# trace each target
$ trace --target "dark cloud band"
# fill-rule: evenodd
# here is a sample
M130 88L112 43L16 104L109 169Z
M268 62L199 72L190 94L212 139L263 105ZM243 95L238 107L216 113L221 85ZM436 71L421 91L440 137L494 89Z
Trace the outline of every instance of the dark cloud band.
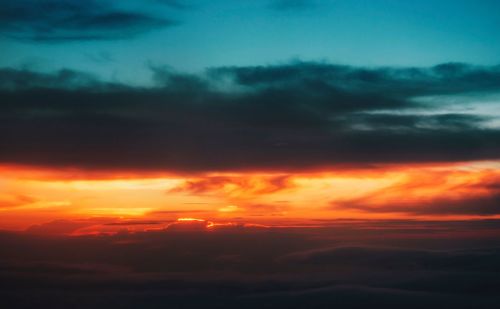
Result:
M500 158L500 130L485 125L489 117L474 114L434 113L444 106L440 102L424 103L414 98L439 95L461 95L465 93L494 93L500 90L500 67L477 67L461 64L447 64L429 68L394 68L372 69L312 63L295 63L290 65L262 67L217 68L199 76L180 74L157 68L153 72L158 86L141 88L98 81L91 76L67 70L52 74L6 69L0 70L0 150L0 162L10 163L114 169L159 169L177 171L197 171L259 169L290 170L349 164L359 164L493 160Z

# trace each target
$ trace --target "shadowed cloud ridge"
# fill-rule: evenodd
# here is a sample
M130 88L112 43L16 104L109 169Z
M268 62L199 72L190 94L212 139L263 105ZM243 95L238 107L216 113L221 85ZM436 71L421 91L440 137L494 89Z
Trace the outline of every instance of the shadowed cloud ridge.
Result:
M100 81L90 75L68 70L51 74L3 68L0 72L1 117L0 162L8 163L114 169L159 169L177 171L244 170L292 170L348 164L409 163L493 160L500 158L500 130L495 126L488 126L489 121L498 119L498 115L469 112L455 111L461 105L447 103L444 97L495 95L500 89L500 68L451 63L427 68L368 68L315 63L296 62L285 65L253 67L224 67L211 69L204 74L194 75L184 74L161 68L153 68L155 87L137 87Z

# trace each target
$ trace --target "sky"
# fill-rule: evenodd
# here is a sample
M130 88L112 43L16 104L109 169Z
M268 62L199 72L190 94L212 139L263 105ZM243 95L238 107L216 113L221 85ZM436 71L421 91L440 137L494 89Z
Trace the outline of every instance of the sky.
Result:
M497 13L500 8L497 0L446 0L436 1L424 0L416 2L389 0L368 1L364 0L308 0L206 1L202 0L168 1L155 0L95 1L15 1L3 0L2 11L3 21L0 27L2 52L0 66L49 71L68 68L93 73L103 79L141 85L150 83L150 66L167 66L183 72L201 72L209 67L271 65L287 63L292 60L321 61L360 66L429 66L449 62L463 62L486 65L498 65L500 40L496 34L500 21ZM73 15L78 17L73 21L66 20Z
M364 0L217 0L85 0L0 0L0 249L0 274L0 297L12 308L163 308L167 305L190 308L241 308L366 307L365 300L386 308L432 308L452 304L458 308L494 308L498 301L500 214L500 2L495 0ZM72 291L62 297L59 291L70 286Z
M178 0L120 1L25 0L1 2L0 42L4 56L0 60L1 124L0 161L2 189L0 197L0 229L23 230L55 220L108 217L112 220L173 220L184 217L229 223L270 224L308 224L308 220L349 218L462 219L496 218L500 214L498 186L500 157L500 79L497 1L341 1L182 1Z

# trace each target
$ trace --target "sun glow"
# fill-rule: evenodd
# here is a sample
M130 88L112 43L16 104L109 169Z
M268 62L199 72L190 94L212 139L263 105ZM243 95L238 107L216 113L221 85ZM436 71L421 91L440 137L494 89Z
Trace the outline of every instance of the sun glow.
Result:
M207 221L203 219L193 218L177 218L177 221L180 222L205 222Z
M119 218L133 220L150 220L183 223L203 223L210 228L226 222L231 222L268 225L273 224L283 225L320 218L325 219L351 218L370 219L396 218L459 219L489 216L494 217L483 205L499 194L496 184L500 181L498 162L480 162L476 163L418 166L391 166L369 169L305 172L293 174L254 173L250 172L225 174L187 175L127 174L127 178L111 172L108 176L101 173L97 179L74 172L68 174L27 169L0 167L3 172L0 177L0 229L25 229L33 225L56 220L78 220L92 218ZM460 207L460 200L479 199L482 213ZM446 207L445 211L439 211L439 207ZM459 205L454 213L454 205Z
M229 205L218 209L219 212L228 213L236 212L241 210L238 206L234 205Z

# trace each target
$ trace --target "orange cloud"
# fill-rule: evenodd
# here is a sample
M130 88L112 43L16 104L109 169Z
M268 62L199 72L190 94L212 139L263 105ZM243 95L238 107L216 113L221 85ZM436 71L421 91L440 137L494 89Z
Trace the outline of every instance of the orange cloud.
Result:
M500 215L500 171L495 169L478 170L463 169L459 170L420 170L408 172L402 181L362 197L349 200L331 201L332 209L354 209L369 213L405 213L411 215L434 215L489 216Z
M22 194L0 194L0 209L5 208L21 207L22 206L31 204L37 202L37 200L35 197Z
M273 175L269 176L253 175L240 175L238 176L209 176L192 180L187 180L180 185L170 190L171 193L185 193L197 195L204 194L222 194L226 196L237 197L251 196L275 193L276 192L295 187L291 175Z

